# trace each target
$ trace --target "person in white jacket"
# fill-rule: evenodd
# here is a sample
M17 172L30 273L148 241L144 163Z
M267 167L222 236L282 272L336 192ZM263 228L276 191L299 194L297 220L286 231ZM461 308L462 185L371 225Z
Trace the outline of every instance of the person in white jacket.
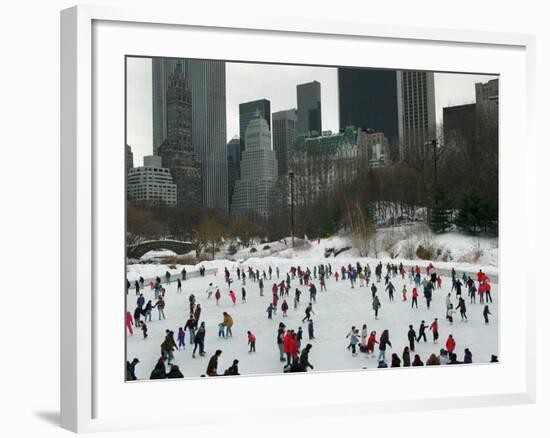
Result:
M216 286L215 288L211 282L206 290L207 298L210 299L216 290Z

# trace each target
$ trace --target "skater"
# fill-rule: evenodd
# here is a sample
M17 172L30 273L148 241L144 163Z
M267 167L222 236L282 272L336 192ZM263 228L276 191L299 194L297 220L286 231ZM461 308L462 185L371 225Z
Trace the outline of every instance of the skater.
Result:
M175 347L177 350L177 346L173 338L173 334L170 330L166 330L166 334L165 338L160 347L161 347L161 352L162 356L168 359L168 364L170 364L174 357L172 352Z
M227 312L223 312L223 324L224 324L226 328L226 332L225 336L228 337L232 337L232 327L234 323L232 316L228 313Z
M373 283L371 287L372 298L374 299L375 295L376 297L377 292L377 288L375 284Z
M296 336L298 347L299 352L301 348L301 342L303 338L303 332L302 327L299 327Z
M406 285L403 285L402 292L402 301L407 301L407 290Z
M375 295L373 301L372 306L375 313L375 319L378 319L378 312L381 306L381 304L379 300L377 295Z
M418 307L418 300L417 302L418 296L418 292L416 286L412 291L412 301L411 308L413 308L416 306L417 309Z
M178 365L174 364L171 364L170 368L170 372L166 375L166 378L184 378L184 377L180 370Z
M388 291L389 299L391 301L395 300L394 299L394 294L395 288L391 281L389 281L389 282L385 289L386 290Z
M229 368L225 370L224 375L227 376L232 376L241 375L239 374L238 365L239 361L236 359L234 359L232 364Z
M405 346L403 352L402 356L403 360L403 367L410 367L411 365L410 354L409 347Z
M166 319L164 314L165 302L162 296L159 296L158 301L151 307L155 308L156 307L158 311L159 318L159 322L162 319Z
M192 355L194 359L197 348L199 349L199 355L204 357L205 353L204 349L205 335L206 332L205 327L205 323L201 321L200 326L195 335L194 341L195 345Z
M254 334L250 331L247 331L248 339L248 344L250 348L249 349L249 353L254 352L256 352L255 344L256 342L256 338Z
M363 324L361 331L361 344L366 345L369 334L367 328L367 324Z
M313 370L314 368L312 364L310 364L309 359L309 354L311 350L312 346L312 345L308 343L302 352L299 361L302 368L306 372L308 367L312 369Z
M376 339L376 331L372 331L367 341L366 351L367 355L372 355L374 351L375 345L379 343Z
M177 282L177 293L182 293L182 284L180 279L178 277Z
M186 323L184 327L184 330L189 330L189 343L192 344L194 343L195 335L197 326L197 322L195 319L193 314L192 313L186 322Z
M484 282L485 292L485 299L486 303L489 303L490 300L491 304L493 303L491 293L491 286L489 282L487 281Z
M461 297L460 299L459 297L459 302L457 306L457 309L459 309L461 318L461 321L468 320L466 313L466 307L465 300Z
M138 380L135 373L135 368L139 361L137 358L134 358L131 363L127 361L127 369L126 380L128 380L133 381Z
M395 353L393 353L391 357L391 365L390 365L392 368L401 366L401 360L397 354Z
M315 339L314 332L314 325L313 320L309 320L308 327L308 336L310 340Z
M315 314L312 307L312 303L310 302L306 308L305 311L305 316L302 320L302 322L305 322L307 320L309 321L311 318L311 314Z
M446 344L446 348L449 355L449 356L453 353L456 346L456 342L452 335L450 334L447 340Z
M282 317L286 317L288 316L287 314L289 307L287 302L285 298L281 306L281 309L283 313Z
M432 331L433 339L433 343L436 344L439 336L438 327L438 318L435 318L431 325L430 326L430 330Z
M231 290L229 294L230 298L233 303L234 306L236 303L236 296L233 290Z
M418 341L419 343L422 338L424 342L427 342L425 331L427 328L427 327L424 320L422 320L419 329L419 333L417 339L417 343Z
M242 287L241 290L241 298L242 302L246 302L246 291L244 287Z
M185 348L185 332L182 327L179 327L178 332L178 350L181 346L184 350Z
M485 324L489 324L489 320L488 315L491 315L491 313L489 309L489 307L487 304L484 306L483 315L485 323Z
M209 376L217 376L218 374L217 375L218 360L222 353L222 350L216 350L215 354L211 357L209 361L207 366L206 373Z
M220 293L219 289L216 289L215 295L213 296L215 296L216 304L217 306L219 303L219 301L221 297L221 293Z
M268 319L272 319L273 311L274 310L273 305L274 304L270 303L269 304L266 311L268 315Z
M201 314L202 313L202 309L200 304L197 304L196 308L194 312L194 317L197 322L198 323L199 323Z
M260 296L263 296L264 286L264 284L263 279L260 279L259 284Z
M350 338L350 342L352 354L354 356L357 356L356 347L359 342L360 338L359 330L357 329L356 328Z
M164 357L161 356L158 360L153 371L151 373L150 378L151 380L156 379L165 379L166 377L165 361Z
M215 290L217 290L217 288L213 286L213 283L209 283L209 285L206 290L207 298L208 299L210 299L212 296Z
M415 347L416 333L412 325L409 325L409 329L407 335L409 342L409 348L411 352L414 352L415 351Z
M416 354L412 363L413 368L414 367L419 366L424 366L424 364L421 359L419 355L417 354Z
M389 332L386 328L382 333L379 344L379 353L378 360L386 360L385 355L386 349L388 345L392 348L392 345L389 339Z
M133 320L132 315L128 310L126 313L126 326L131 336L133 336L133 330L132 325L134 324Z
M465 350L463 363L466 364L470 364L474 361L472 359L472 354L470 350L467 347Z
M457 312L453 309L453 305L451 303L450 306L447 311L447 319L451 325L452 323L453 325L453 315Z
M317 291L315 286L312 282L309 288L310 296L310 300L312 303L316 303L316 295Z
M225 338L225 326L223 322L220 322L218 325L218 335L219 339L221 337Z
M277 334L277 346L279 350L280 356L280 361L283 362L285 361L284 356L284 347L285 325L282 323L280 323Z
M143 335L143 339L147 339L148 335L148 333L147 335L148 330L147 326L143 320L142 322L141 320L140 325Z

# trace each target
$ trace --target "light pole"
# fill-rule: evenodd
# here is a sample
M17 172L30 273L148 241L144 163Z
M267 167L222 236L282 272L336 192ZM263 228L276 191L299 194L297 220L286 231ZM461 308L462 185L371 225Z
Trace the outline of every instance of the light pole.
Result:
M291 236L292 246L294 249L294 193L293 186L294 176L294 172L290 171L288 174L290 181L290 214L291 232Z

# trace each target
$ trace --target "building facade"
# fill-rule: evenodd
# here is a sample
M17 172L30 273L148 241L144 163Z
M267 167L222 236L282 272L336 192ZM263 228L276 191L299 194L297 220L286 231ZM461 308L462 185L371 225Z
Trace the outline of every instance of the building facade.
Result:
M241 147L240 145L241 143L239 137L235 136L227 145L227 155L228 177L228 195L229 205L231 206L236 181L240 178Z
M272 117L273 121L273 148L276 154L278 166L278 175L286 175L288 172L288 152L295 140L297 135L297 109L288 109L290 110L281 111L273 113Z
M399 120L398 103L397 72L393 70L381 70L362 68L338 68L339 107L339 122L341 131L348 126L354 126L360 129L365 129L383 133L391 145L397 150L399 139Z
M289 162L289 170L293 172L295 181L294 198L297 205L306 205L315 201L324 195L333 192L339 184L346 184L352 182L357 177L358 161L357 132L354 127L349 127L336 135L329 131L320 136L308 137L302 134L296 140L291 151Z
M233 216L246 215L260 221L268 219L272 204L273 190L277 181L277 163L275 152L271 147L271 133L266 120L258 112L257 118L250 121L245 132L245 149L242 155L240 172L241 176L236 182L230 211Z
M245 151L245 137L248 126L251 121L259 117L263 118L267 123L269 130L271 130L271 104L269 100L265 99L261 99L257 100L239 104L239 134L241 142L241 152Z
M228 210L227 187L226 126L226 97L225 62L219 61L161 58L153 58L152 62L153 122L153 143L154 151L167 137L167 107L166 94L169 76L175 71L178 65L182 65L192 97L192 134L194 153L201 166L201 194L202 204L207 207Z
M128 175L129 171L134 167L133 162L133 153L130 146L129 145L125 145L125 150L126 156L125 160L126 168L126 175Z
M481 106L485 106L494 107L498 108L499 96L499 79L492 79L485 83L475 83L476 104Z
M407 160L423 159L430 149L429 142L436 138L435 92L433 72L413 71L397 71L397 81L399 125L399 159Z
M142 167L137 167L129 169L127 184L127 199L129 203L136 204L146 204L157 205L176 206L177 202L177 186L173 182L172 175L169 169L162 167L162 158L158 156L144 156L144 163Z
M368 168L379 168L387 166L391 162L389 141L383 132L377 132L370 130L359 129L357 132L357 142L359 166L367 164Z
M321 104L321 84L317 81L313 81L311 82L297 85L297 130L298 134L315 135L319 135L322 133Z
M177 188L177 206L182 207L193 207L201 204L201 171L200 164L196 159L193 145L192 128L192 97L183 68L183 64L178 64L175 71L169 77L166 93L166 117L167 137L158 148L158 152L162 159L162 166L169 169Z
M467 104L465 105L461 105L443 108L443 128L445 147L454 147L475 128L476 120L477 104Z

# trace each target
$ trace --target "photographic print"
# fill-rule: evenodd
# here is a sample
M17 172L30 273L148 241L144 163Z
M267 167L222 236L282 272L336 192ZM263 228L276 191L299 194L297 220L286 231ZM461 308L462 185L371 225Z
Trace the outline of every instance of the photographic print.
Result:
M215 60L127 56L126 61L126 314L126 381L174 378L201 378L453 365L475 366L499 361L498 263L499 143L498 135L499 77L490 75L335 66L290 65Z

